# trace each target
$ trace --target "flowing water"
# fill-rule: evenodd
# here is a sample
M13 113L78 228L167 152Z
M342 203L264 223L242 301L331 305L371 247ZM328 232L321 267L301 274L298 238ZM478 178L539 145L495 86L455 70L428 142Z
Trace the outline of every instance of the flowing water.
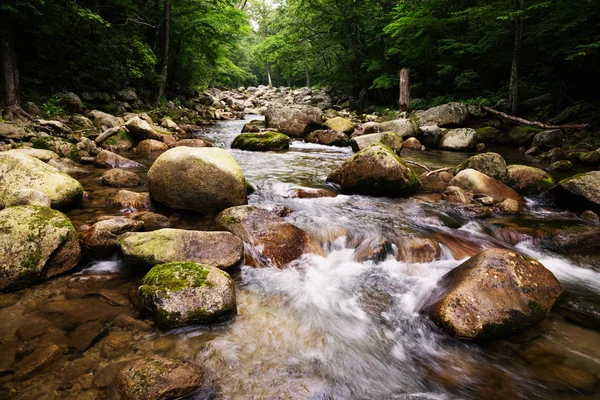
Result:
M558 277L564 289L595 300L600 296L600 272L597 254L586 252L559 255L542 249L531 230L506 228L505 224L525 228L558 220L581 224L575 215L548 208L535 199L529 199L526 218L495 217L474 221L441 203L438 195L418 195L405 200L344 195L302 200L290 195L299 187L328 188L324 178L352 154L351 150L294 142L288 151L260 153L230 150L256 191L249 198L249 204L292 209L286 219L311 233L326 248L326 256L305 255L284 270L243 267L235 274L239 315L229 323L217 326L196 326L165 332L152 328L141 329L109 321L119 314L138 316L127 300L144 272L115 258L91 262L74 277L63 277L0 298L0 318L10 322L0 330L0 348L8 352L0 366L0 394L10 398L100 398L110 395L111 384L102 385L101 378L120 362L154 352L193 361L217 372L219 399L591 399L600 398L600 333L566 321L558 312L525 333L502 340L479 342L458 341L439 331L419 310L422 300L434 288L438 279L476 251L491 247L510 247L538 259ZM9 371L11 362L19 362L37 342L50 335L55 342L71 340L79 323L101 319L108 333L83 354L62 355L44 370L26 379L13 376ZM69 213L75 224L91 223L98 215L120 214L108 201L116 189L106 189L97 183L102 170L91 169L92 174L82 180L89 195L81 209ZM432 167L455 166L470 155L440 151L404 152L404 158ZM413 239L436 238L441 248L436 261L425 263L403 261ZM227 148L245 121L228 121L197 134ZM176 228L215 229L212 218L173 213L169 217ZM392 254L376 261L358 261L365 250L382 241L388 242ZM504 154L510 163L526 163L525 157L512 150ZM37 336L26 333L33 320L45 329ZM153 159L137 157L133 153L125 155L151 166ZM146 167L136 170L145 181ZM35 336L22 344L23 337Z

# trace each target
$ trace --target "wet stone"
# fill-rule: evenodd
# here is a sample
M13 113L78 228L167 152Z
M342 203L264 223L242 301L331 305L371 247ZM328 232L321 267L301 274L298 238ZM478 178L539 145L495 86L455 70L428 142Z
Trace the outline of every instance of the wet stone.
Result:
M152 330L152 326L146 322L132 317L132 316L126 314L122 314L113 320L113 324L116 326L127 329L146 332Z
M117 292L105 289L100 290L99 295L104 299L111 305L124 306L126 307L131 305L131 304L128 298Z
M101 338L106 332L106 328L99 322L92 321L78 327L73 333L69 342L69 349L73 352L81 352L85 351Z
M18 371L15 376L17 379L21 379L50 363L62 353L60 349L55 343L45 343L37 347L34 352L21 361L18 366Z
M114 362L101 367L94 373L93 382L94 385L99 388L107 388L113 386L118 374L128 362L127 360L122 362Z
M175 347L175 342L172 338L164 336L162 336L153 342L152 349L154 353L159 354L164 353L162 354L167 353Z
M108 336L103 339L100 350L100 353L102 357L110 359L114 359L131 352L132 348L132 343L133 337L130 332L122 331L111 331Z
M0 309L2 308L11 306L17 303L21 298L21 294L17 293L6 293L4 294L0 294Z
M46 333L49 321L43 318L33 317L34 318L29 318L17 329L16 334L18 339L22 341L27 341L41 336Z

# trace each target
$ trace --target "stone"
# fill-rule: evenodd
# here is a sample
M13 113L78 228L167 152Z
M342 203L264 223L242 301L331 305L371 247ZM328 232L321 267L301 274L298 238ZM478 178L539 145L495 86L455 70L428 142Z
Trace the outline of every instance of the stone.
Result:
M89 113L89 115L92 119L93 124L98 128L104 130L110 128L122 126L124 122L122 118L113 116L113 115L96 110L94 110Z
M450 203L466 204L470 204L472 199L472 194L467 194L464 190L459 187L455 186L447 186L445 191L444 191L441 199Z
M214 378L207 378L208 374L203 371L199 366L186 362L158 356L149 356L125 365L118 374L117 385L120 396L123 400L169 400L181 398L194 393L194 398L201 399L211 399L216 393Z
M494 199L494 203L499 203L508 198L516 201L523 206L523 198L515 191L501 182L473 169L466 169L461 171L449 182L449 186L456 186L475 195L483 195L492 197Z
M560 299L557 302L555 306L559 313L565 317L568 320L584 327L596 330L600 330L600 304L597 299L593 300L579 295L573 292L564 292Z
M343 133L347 135L351 135L354 131L354 124L350 120L340 117L334 117L327 120L324 124L324 126L333 131L338 131Z
M535 136L543 130L537 127L527 126L514 126L508 133L505 139L505 142L510 145L519 146L530 146Z
M5 204L5 207L19 206L24 205L32 205L46 207L51 208L51 202L49 198L43 193L37 190L29 189L21 189L14 192L10 195L8 197Z
M425 126L419 126L418 133L419 137L422 144L428 147L437 148L441 141L443 134L442 130L436 125L427 125Z
M125 123L125 126L130 133L135 137L140 140L152 139L159 141L163 141L163 136L152 128L149 123L142 119L138 116L130 119Z
M120 236L128 232L132 232L140 230L143 226L142 222L122 217L117 217L98 222L93 225L81 233L81 240L84 251L91 256L104 256L119 249L119 245L118 241Z
M266 127L275 129L276 131L281 132L291 137L305 137L310 131L318 129L322 123L322 112L319 108L307 106L298 107L294 106L283 106L275 104L270 104L265 115L265 121Z
M347 160L327 177L327 181L340 185L342 192L352 194L364 194L380 196L401 197L415 193L418 189L418 178L415 172L389 147L382 144L374 144L360 151Z
M101 180L102 184L107 186L116 187L131 187L139 185L141 181L140 177L136 174L132 172L122 170L118 168L114 168L102 174Z
M557 204L568 209L579 210L589 210L600 213L600 171L592 171L585 173L576 175L559 182L553 190Z
M252 120L244 125L242 129L242 133L254 133L259 132L265 127L265 123L264 120Z
M520 165L509 165L507 168L507 176L505 181L507 185L522 195L536 195L551 189L555 184L553 178L546 172L540 169L528 166Z
M116 91L116 95L117 99L122 101L129 102L131 103L136 101L138 98L137 94L131 89L123 89L117 92Z
M235 236L228 232L213 232L193 231L177 229L161 229L152 232L123 234L118 240L124 259L133 263L144 264L152 266L169 262L194 262L226 270L239 266L243 262L244 254L244 246L242 241Z
M207 213L218 212L228 207L247 204L247 197L245 179L242 171L237 163L226 150L218 148L200 148L178 147L169 150L158 157L148 172L148 183L152 199L171 208Z
M89 103L100 103L107 104L111 101L111 97L108 93L104 92L81 92L80 95L81 99Z
M46 128L45 130L49 130L54 136L66 136L74 133L68 126L59 121L39 119L37 122L40 126Z
M138 153L148 153L160 151L165 151L169 149L169 146L165 143L155 140L151 139L147 139L140 142L135 150Z
M115 196L112 200L112 203L119 208L123 208L132 209L137 211L142 210L149 210L151 206L151 202L149 193L140 193L124 190L120 190Z
M39 137L33 140L33 148L38 149L50 150L55 153L61 157L68 158L78 162L81 157L81 153L75 144L65 140L58 138L50 136L42 136L44 137Z
M81 251L77 233L70 220L61 212L45 207L29 205L10 207L0 211L0 272L0 291L16 289L34 284L67 271L77 266L81 256Z
M411 238L401 244L399 251L399 259L408 263L431 263L440 257L441 249L439 243L429 238Z
M468 128L459 128L450 130L444 133L440 141L439 147L446 150L463 151L472 150L476 146L477 142L476 133L474 129Z
M600 221L600 217L597 214L592 211L588 210L587 210L582 213L581 217L586 220L596 222Z
M18 148L9 151L12 153L18 153L27 155L35 158L47 163L51 160L59 159L61 157L53 151L49 150L33 148Z
M189 262L185 263L167 263L154 266L144 278L138 292L141 306L155 317L156 322L160 327L168 329L198 323L215 323L228 320L237 314L235 283L228 274L220 269L196 263Z
M350 140L347 135L340 131L332 130L317 130L310 133L305 137L305 141L309 143L323 144L323 145L344 147L350 145Z
M47 365L56 359L62 352L56 344L52 343L42 343L29 355L18 364L18 370L14 377L17 379L22 379Z
M497 205L498 210L505 214L510 214L512 215L520 213L521 209L521 204L517 201L513 199L507 198L505 199L499 203Z
M79 182L37 159L26 155L9 151L10 152L0 153L0 175L2 178L2 185L0 185L0 207L4 207L9 196L17 190L28 189L36 190L46 195L50 200L51 205L55 208L66 209L78 203L81 199L83 195L83 188Z
M145 211L140 211L127 214L127 218L134 219L134 220L143 222L143 230L147 232L154 231L159 229L166 228L170 227L171 223L168 217L163 215L151 212Z
M133 135L123 128L119 127L120 128L111 128L118 130L114 134L102 141L102 148L113 152L118 151L128 151L132 149L136 146L137 140ZM109 130L104 133L107 133L111 130ZM100 139L100 136L96 140Z
M152 349L155 354L166 353L167 353L172 350L175 346L176 345L174 340L173 339L169 337L162 336L158 338L153 342L153 344Z
M598 378L591 372L570 365L558 364L553 365L537 366L531 368L532 372L549 388L556 391L566 392L573 391L577 393L593 393L598 382Z
M89 128L93 127L93 124L91 120L83 115L76 114L70 117L70 121L71 123L83 128Z
M469 158L464 162L455 168L454 173L457 174L461 171L467 169L474 169L495 179L503 181L507 178L507 167L506 162L502 156L496 153L488 152L489 153L479 154Z
M476 141L478 142L485 143L489 144L490 143L498 142L500 138L500 132L497 128L490 126L484 126L476 129Z
M428 314L434 323L450 334L461 338L480 339L501 337L524 331L547 317L554 303L561 293L561 287L554 275L536 260L510 250L491 248L483 251L447 273L440 280L436 289L425 301L422 311Z
M105 358L110 359L115 359L131 352L133 336L130 332L117 330L113 330L102 340L100 348L100 355Z
M354 258L357 262L362 263L370 261L374 263L378 263L386 260L390 254L393 254L392 242L384 238L374 238L365 240L358 246L354 252Z
M216 217L216 221L219 226L235 235L248 245L245 264L261 267L272 267L283 268L306 253L323 254L322 247L305 231L286 221L271 211L252 206L240 206L226 209Z
M47 164L55 168L59 171L75 179L83 177L89 175L90 173L89 171L83 168L77 166L75 162L69 159L57 159L59 160L52 159Z
M365 149L370 146L375 144L380 143L389 147L398 155L400 155L403 145L403 141L402 137L398 134L394 132L384 132L380 133L367 134L363 135L352 138L351 143L353 151L358 152Z
M553 129L540 132L535 135L533 139L532 147L545 148L547 149L555 147L560 147L564 139L564 134L562 130L558 129Z
M416 150L421 151L422 147L421 143L415 138L411 137L403 141L403 148L412 150Z
M230 147L249 151L281 151L289 148L290 138L282 133L266 131L265 132L253 133L244 133L235 137Z
M469 116L467 107L461 103L450 103L429 109L425 111L420 111L415 114L419 125L422 126L428 125L447 126L459 126L466 122Z
M549 151L536 156L533 160L534 163L539 164L552 163L557 161L566 160L568 156L564 150L560 148L556 148Z
M213 144L203 139L184 139L176 142L170 145L170 147L189 147L196 148L209 147L213 147Z
M562 161L557 161L545 168L546 171L551 172L566 172L571 171L575 168L572 162L567 160L560 160Z
M102 150L94 159L94 166L101 168L136 168L143 167L143 165L135 161L126 158L107 150Z
M337 193L332 190L326 189L318 189L302 187L297 187L299 188L294 188L290 190L289 196L290 198L309 199L328 197L336 197Z
M430 174L426 172L419 176L419 183L421 192L430 193L441 193L445 192L449 182L452 180L453 176L452 174L446 171L441 171L441 172Z
M10 139L18 141L23 140L30 136L36 136L28 133L23 127L16 124L0 122L0 138L6 139Z
M398 119L379 123L379 132L393 132L399 135L403 138L411 137L416 135L418 131L418 125L411 120L407 119Z
M107 331L105 327L100 323L96 321L91 321L77 327L70 338L68 347L71 352L83 352L100 340Z
M105 130L99 135L98 135L94 141L97 144L103 144L105 141L121 132L128 132L121 126L115 126L117 127L112 127Z

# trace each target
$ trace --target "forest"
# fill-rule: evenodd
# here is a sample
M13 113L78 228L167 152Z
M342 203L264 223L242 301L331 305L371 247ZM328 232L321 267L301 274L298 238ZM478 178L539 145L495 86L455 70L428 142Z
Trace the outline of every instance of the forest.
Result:
M547 96L533 106L540 119L546 119L571 106L587 105L597 99L600 40L600 2L593 0L553 1L533 0L405 0L401 1L341 0L290 0L286 1L232 0L11 0L0 5L2 54L3 97L5 105L14 105L18 94L23 99L52 106L54 94L65 91L115 91L126 87L133 88L150 104L172 97L185 88L231 87L265 85L296 87L306 86L329 87L363 107L371 105L397 106L398 71L402 68L410 69L412 103L415 110L456 100L493 105L500 103L513 113L516 103Z

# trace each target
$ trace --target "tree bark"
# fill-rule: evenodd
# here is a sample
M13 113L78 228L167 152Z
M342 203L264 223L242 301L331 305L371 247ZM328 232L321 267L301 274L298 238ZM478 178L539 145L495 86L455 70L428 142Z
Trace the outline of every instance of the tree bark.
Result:
M409 79L409 69L403 68L400 72L400 95L399 99L400 109L401 112L407 112L409 109L410 98Z
M545 129L584 129L590 126L587 124L580 124L558 125L546 124L541 122L535 121L530 121L498 111L488 106L482 105L482 109L493 114L498 115L508 120L520 123L526 125L538 126Z
M306 83L306 87L310 87L310 77L308 67L305 63L305 69Z
M159 69L159 72L161 79L156 98L156 103L158 105L165 92L167 83L170 43L171 8L170 0L164 0L163 17L162 57Z
M513 115L517 115L518 109L518 97L519 63L519 59L521 47L523 30L523 20L520 12L515 19L515 41L509 88L509 97L508 101L510 110ZM515 4L518 11L522 12L524 8L524 0L515 0Z
M0 18L0 64L2 81L3 82L1 95L2 104L10 111L20 109L19 96L19 75L11 22L8 18Z
M271 70L270 63L268 62L267 61L266 65L268 81L268 87L270 88L272 87L272 83Z

